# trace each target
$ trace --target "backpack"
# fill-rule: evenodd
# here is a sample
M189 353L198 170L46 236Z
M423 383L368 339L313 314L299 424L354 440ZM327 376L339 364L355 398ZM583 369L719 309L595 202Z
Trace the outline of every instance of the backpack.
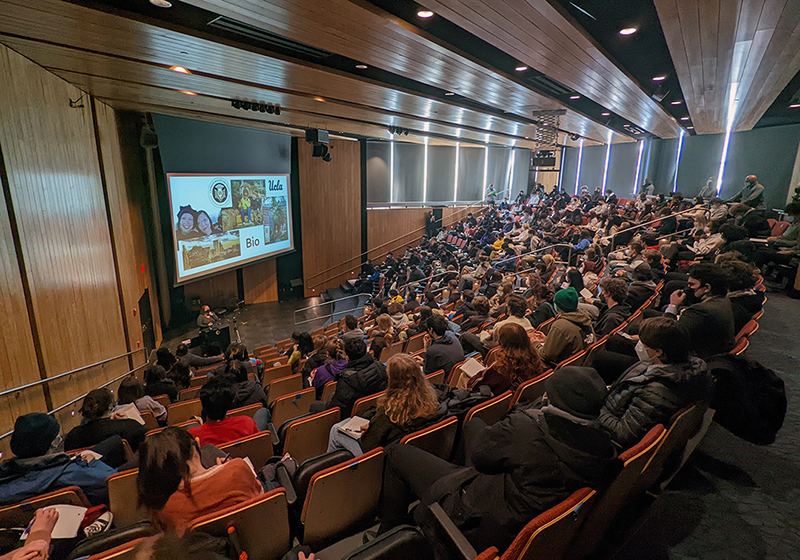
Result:
M725 354L712 357L707 360L708 368L715 381L710 407L716 410L714 420L735 435L745 440L758 445L767 445L773 443L779 430L783 424L787 408L787 400L783 380L772 370L756 362L743 357Z

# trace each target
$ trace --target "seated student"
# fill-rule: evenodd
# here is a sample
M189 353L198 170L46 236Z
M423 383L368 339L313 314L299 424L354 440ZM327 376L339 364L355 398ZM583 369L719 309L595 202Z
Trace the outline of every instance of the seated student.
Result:
M153 413L156 419L161 422L166 422L167 410L164 406L147 395L145 395L144 388L135 376L131 375L123 380L118 389L117 394L117 404L112 411L112 414L130 403L134 403L136 407L140 412L149 411Z
M363 330L358 325L358 321L356 317L348 313L342 320L341 323L342 332L339 336L345 341L352 338L359 338L364 339L366 336Z
M426 321L427 333L424 339L425 355L423 361L423 371L426 376L442 369L447 377L454 365L464 360L464 351L461 344L452 331L448 330L447 320L441 315L434 314Z
M704 359L715 354L726 353L733 349L735 342L734 318L730 300L726 298L728 285L727 275L720 265L709 263L697 263L689 269L688 294L682 290L674 291L670 297L670 304L666 309L666 313L676 317L679 325L685 329L689 336L691 350ZM677 307L689 300L694 303L679 312Z
M101 388L90 391L84 399L80 411L85 422L74 428L65 436L64 441L66 451L94 446L111 437L117 435L123 439L127 440L134 452L138 449L140 443L144 440L146 432L145 428L135 420L114 418L111 413L115 403L113 395L109 389Z
M499 329L506 324L516 324L528 331L534 330L534 328L525 316L529 311L527 302L523 298L513 293L507 300L506 306L508 313L507 318L494 324L491 330L483 331L480 335L481 341L486 348L490 348L497 345Z
M531 294L533 298L529 306L533 311L527 318L533 327L538 328L541 324L557 315L557 311L553 302L554 293L553 288L549 285L541 283L535 286Z
M374 358L372 354L367 353L366 343L360 339L348 339L343 346L348 362L340 375L336 378L337 384L335 392L329 402L321 403L317 402L312 404L311 412L317 412L339 406L343 418L351 415L353 405L355 401L363 397L372 395L386 389L387 381L385 366Z
M590 316L578 310L578 292L572 287L565 289L559 290L554 297L553 301L558 313L557 318L551 325L540 355L544 362L550 364L556 364L581 351L594 340L594 332Z
M314 345L314 349L308 357L302 370L302 374L304 379L308 377L312 371L326 362L328 358L327 350L328 338L322 334L313 338Z
M474 313L464 319L461 324L461 331L462 333L474 328L479 327L489 320L490 303L488 298L484 296L476 296L472 301L472 308L474 309Z
M233 404L233 408L238 408L256 404L261 404L263 408L258 410L253 417L258 427L259 431L267 429L267 425L269 421L270 415L267 408L269 404L266 393L259 382L251 379L243 363L238 361L229 363L228 373L235 378L235 395Z
M179 391L189 388L191 384L192 372L190 367L183 362L177 361L167 373L167 378L173 382Z
M628 286L626 282L619 278L605 278L600 284L601 292L597 298L605 303L599 306L600 312L594 326L595 333L599 336L603 336L608 334L627 320L632 315L632 310L625 301L628 293Z
M488 368L467 381L466 388L471 389L485 385L489 387L493 395L499 395L510 389L514 392L522 382L532 379L544 372L546 368L542 362L536 349L524 328L514 323L509 323L500 328L498 336L499 348L493 355L493 361Z
M117 471L101 460L87 461L80 457L71 457L63 452L63 441L60 435L60 427L57 420L51 416L43 413L30 413L17 418L9 445L14 456L0 463L0 504L10 504L26 500L32 497L66 487L77 486L81 488L89 501L94 505L108 502L106 479Z
M393 302L388 307L388 313L392 319L393 327L396 329L403 329L412 323L403 310L403 306L401 303Z
M415 510L417 521L424 521L428 505L437 501L475 548L482 551L493 545L504 551L526 523L539 514L564 500L573 492L583 487L602 488L616 474L618 467L615 449L608 435L598 426L597 417L607 393L605 385L591 368L566 367L557 371L544 382L548 404L542 408L518 409L488 428L479 418L465 425L466 467L457 466L411 445L395 446L389 450L385 467L379 534L406 522L409 504L416 499L423 500Z
M255 363L249 358L249 354L245 345L235 342L229 344L224 353L224 360L222 364L215 369L213 373L208 373L207 375L209 379L214 375L220 375L224 374L229 364L234 361L238 361L244 363L249 373L256 375L258 374Z
M153 365L146 368L144 372L145 388L145 392L148 396L155 397L162 395L167 395L172 403L176 402L178 398L178 390L173 381L167 378L166 370L161 365Z
M149 510L154 522L161 530L183 535L196 518L240 503L263 494L263 489L254 472L243 459L235 458L223 462L219 458L216 465L209 468L203 467L200 457L200 446L187 431L176 427L167 427L163 431L148 438L141 447L139 472L137 481L138 503Z
M381 314L376 319L376 324L373 328L369 330L368 335L371 338L379 337L386 338L387 344L389 345L400 340L399 333L394 329L391 317L387 314Z
M460 303L457 309L452 314L452 318L461 316L465 319L476 313L472 305L475 296L474 291L470 289L467 289L460 293Z
M202 425L189 428L189 431L193 437L198 438L201 446L209 444L218 446L257 433L259 430L253 418L245 415L226 418L227 412L234 408L234 401L236 394L235 380L231 375L215 376L206 382L198 393L202 404Z
M347 364L347 360L344 351L344 344L340 338L333 338L328 341L326 349L326 362L311 372L309 376L309 386L316 388L316 398L320 399L325 386L328 382L335 381L336 377L344 370Z
M287 363L292 366L292 372L297 374L300 370L300 364L301 360L307 357L314 349L314 344L311 335L307 332L295 332L291 337L297 342L292 349ZM364 334L357 326L357 321L352 315L348 315L345 319L352 317L356 324L352 329L348 329L349 333L358 331ZM341 336L344 337L347 332Z
M425 377L419 364L409 355L400 353L390 358L387 364L388 385L385 394L378 400L374 415L364 417L371 421L364 429L359 441L341 432L337 427L349 421L349 418L332 427L330 432L328 450L347 449L356 457L377 447L383 447L397 441L405 435L421 429L440 418L442 414L436 414L439 407L436 393L430 383Z
M764 300L764 293L755 291L755 286L758 280L758 269L749 264L737 259L726 259L719 263L728 278L728 293L726 298L730 300L734 319L734 330L737 334L762 308Z
M683 407L708 398L711 385L711 379L704 361L698 358L689 356L689 341L686 333L677 322L667 317L657 317L644 320L640 327L636 351L639 361L624 372L611 386L599 416L600 424L623 449L633 446L656 424L668 425L670 418Z
M53 530L59 517L59 513L53 508L41 508L36 510L27 538L21 547L1 556L0 560L47 560L49 553Z
M189 347L185 344L182 343L177 346L175 355L178 361L184 363L190 367L196 368L214 364L224 360L224 354L207 357L200 356L189 351Z

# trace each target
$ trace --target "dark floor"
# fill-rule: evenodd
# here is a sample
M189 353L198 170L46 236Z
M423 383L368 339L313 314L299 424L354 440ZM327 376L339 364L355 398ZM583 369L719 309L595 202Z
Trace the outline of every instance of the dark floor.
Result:
M224 317L231 327L231 340L235 342L236 338L232 319L235 318L241 340L249 350L265 344L271 344L290 337L293 331L311 331L316 328L327 325L330 321L333 313L333 320L338 320L350 311L358 317L363 312L360 308L367 296L352 296L306 310L301 309L321 304L323 300L319 297L299 300L248 305L243 309L232 314L228 314ZM192 322L181 327L169 330L164 335L164 345L174 352L179 343L197 336L199 331L196 324ZM336 291L333 296L342 296L340 292Z
M731 559L764 560L800 559L800 341L798 325L800 302L779 294L769 294L759 331L751 339L748 355L773 370L784 380L789 404L785 422L774 444L767 446L757 446L738 438L714 423L697 449L682 470L659 497L651 503L639 522L615 540L618 545L627 541L615 555L606 555L618 559L727 560Z

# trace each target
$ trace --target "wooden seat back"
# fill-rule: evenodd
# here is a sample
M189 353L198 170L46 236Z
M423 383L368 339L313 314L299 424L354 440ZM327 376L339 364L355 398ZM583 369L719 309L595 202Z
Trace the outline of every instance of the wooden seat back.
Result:
M378 399L386 393L383 391L378 393L361 398L355 401L352 410L351 416L362 416L364 412L372 406L376 405Z
M256 471L260 470L266 463L269 458L273 456L273 446L270 431L262 431L257 433L225 444L220 446L220 450L226 452L233 458L249 458Z
M300 465L307 459L326 453L328 448L329 435L333 425L340 421L340 410L337 406L319 413L291 421L288 425L284 440L283 453L291 455Z
M544 394L544 386L545 380L553 373L553 369L547 371L535 378L522 383L515 392L510 407L511 409L518 404L521 403L534 401Z
M492 425L506 416L510 409L510 405L514 395L512 391L506 391L506 392L482 403L477 404L468 411L464 419L464 423L474 418L480 418L488 425Z
M133 469L115 474L108 477L107 482L109 497L109 509L114 516L113 522L115 527L126 527L149 519L149 515L146 509L137 507L137 485L138 469Z
M268 387L268 398L270 403L272 403L283 396L301 391L303 389L302 376L299 374L294 374L273 380Z
M275 367L265 367L262 378L262 387L266 389L272 381L288 376L292 375L292 366L287 364Z
M279 398L273 403L272 420L273 424L277 430L287 421L296 417L307 414L312 403L315 402L316 389L312 387L293 394L286 395Z
M452 452L458 430L458 420L456 416L450 416L433 425L413 433L405 435L400 441L401 444L409 444L424 450L444 460L449 460Z
M167 407L167 425L175 425L190 420L195 416L200 416L202 412L202 404L199 398L181 402L179 402L172 404Z

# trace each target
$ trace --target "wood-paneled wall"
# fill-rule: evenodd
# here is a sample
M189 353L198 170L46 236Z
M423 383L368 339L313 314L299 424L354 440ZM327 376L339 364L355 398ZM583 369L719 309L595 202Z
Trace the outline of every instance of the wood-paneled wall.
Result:
M333 139L330 145L333 158L331 162L325 162L320 158L312 158L312 146L305 142L298 142L300 199L302 220L303 274L305 297L312 297L353 277L352 271L360 270L360 260L352 258L361 254L361 169L360 142ZM329 268L342 263L348 259L353 259L345 265L327 272L322 272Z
M85 96L72 108L69 100L79 100L84 93L0 44L0 90L4 91L0 111L0 150L2 154L5 200L0 213L2 284L0 309L7 321L2 346L0 389L12 388L125 354L129 345L141 340L141 327L133 319L133 311L144 287L150 282L133 274L131 268L147 264L142 221L137 219L127 177L120 163L122 158L113 111L98 103L97 137L91 99ZM14 417L22 413L57 408L129 370L128 358L122 358L49 383L49 404L40 385L0 399L0 435L12 429ZM57 416L66 431L81 418L72 414L78 403ZM127 340L123 308L127 319L131 341ZM7 448L7 437L0 442L0 448ZM141 352L134 364L144 361ZM152 311L158 323L157 305ZM14 229L20 246L15 247Z

